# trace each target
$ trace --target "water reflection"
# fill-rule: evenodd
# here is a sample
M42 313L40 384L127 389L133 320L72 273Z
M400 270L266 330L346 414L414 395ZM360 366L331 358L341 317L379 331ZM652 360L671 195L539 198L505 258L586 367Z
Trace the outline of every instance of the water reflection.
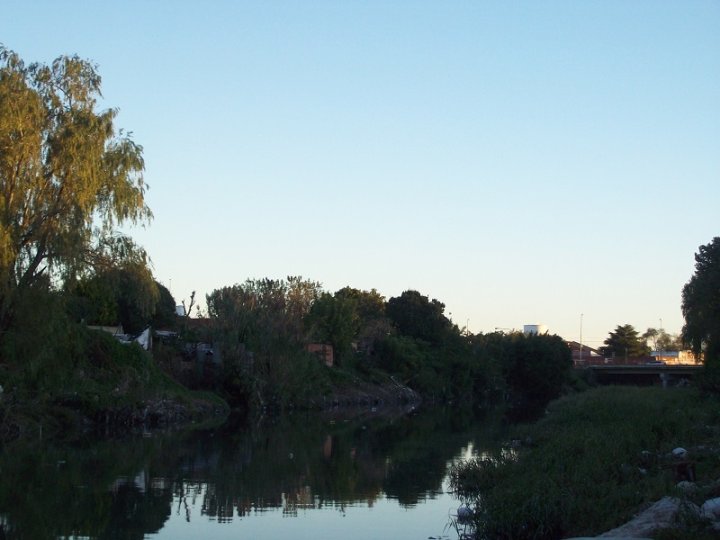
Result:
M438 410L399 418L388 416L350 420L329 419L307 414L271 419L251 428L231 423L217 430L78 443L64 446L21 443L4 448L0 457L0 538L88 537L141 539L151 535L170 538L186 532L188 539L199 532L193 527L200 523L247 525L260 516L302 517L314 527L329 527L329 514L356 519L367 525L365 532L343 529L344 538L371 538L366 529L383 516L373 527L410 527L395 520L417 520L429 512L430 502L443 500L433 511L436 529L423 531L421 539L440 532L447 521L447 511L454 503L445 492L444 480L448 463L470 443L483 440L473 419ZM227 529L213 529L212 537L231 532ZM319 530L308 531L308 537L325 536ZM293 528L295 539L302 536ZM338 526L348 527L349 519Z

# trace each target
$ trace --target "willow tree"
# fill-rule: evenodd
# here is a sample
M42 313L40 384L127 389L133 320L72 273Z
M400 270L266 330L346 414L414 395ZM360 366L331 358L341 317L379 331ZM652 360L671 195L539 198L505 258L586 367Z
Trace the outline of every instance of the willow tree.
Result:
M14 303L19 292L43 280L55 284L110 259L138 253L130 239L115 232L118 225L148 221L152 216L143 198L147 187L143 179L142 148L114 126L117 109L98 110L101 80L95 65L76 56L60 56L49 65L38 63L26 65L16 53L0 46L0 329L6 327L12 317Z

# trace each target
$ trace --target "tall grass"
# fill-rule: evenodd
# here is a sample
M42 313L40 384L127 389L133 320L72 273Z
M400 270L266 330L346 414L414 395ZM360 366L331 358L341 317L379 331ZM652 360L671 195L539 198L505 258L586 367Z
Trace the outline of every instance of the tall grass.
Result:
M720 477L720 462L717 455L707 451L711 443L717 443L720 420L720 401L702 396L696 390L622 387L604 387L560 399L551 404L545 416L536 424L517 428L512 437L523 442L516 452L504 452L467 463L453 470L453 483L460 495L476 505L476 524L480 538L550 539L572 536L594 535L622 524L645 503L656 500L673 491L675 484L666 456L677 446L695 450L698 479L715 479Z

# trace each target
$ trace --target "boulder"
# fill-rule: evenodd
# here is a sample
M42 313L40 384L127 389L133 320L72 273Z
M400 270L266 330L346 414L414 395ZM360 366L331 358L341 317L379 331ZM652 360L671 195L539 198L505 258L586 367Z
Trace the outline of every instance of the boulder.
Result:
M684 493L689 494L696 493L699 489L697 485L693 482L688 481L684 480L686 481L681 481L676 484L676 488Z
M691 503L683 502L679 499L672 497L664 497L642 512L625 524L602 534L598 537L623 538L651 537L654 531L672 527L675 522L675 518L682 505L690 505L694 511L699 512L697 506Z
M713 521L717 521L720 520L720 497L707 500L702 506L700 511L702 516Z
M687 450L681 447L677 447L679 448L675 448L672 452L672 457L675 459L686 459L688 455L688 454Z

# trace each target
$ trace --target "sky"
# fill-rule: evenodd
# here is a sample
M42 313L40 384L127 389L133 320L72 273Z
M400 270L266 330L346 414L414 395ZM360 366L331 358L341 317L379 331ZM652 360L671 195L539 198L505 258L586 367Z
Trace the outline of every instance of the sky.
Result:
M76 54L97 64L102 78L103 108L119 108L116 126L127 130L144 149L147 201L155 216L147 227L126 229L150 253L156 278L168 287L178 301L252 278L300 276L321 282L329 293L345 286L376 290L389 299L411 288L443 302L453 322L476 333L543 323L553 333L597 347L617 325L631 324L641 331L654 326L675 334L682 329L681 289L694 273L694 253L720 233L720 1L703 1L341 1L128 1L118 2L2 0L0 42L26 60L48 63L61 54Z

